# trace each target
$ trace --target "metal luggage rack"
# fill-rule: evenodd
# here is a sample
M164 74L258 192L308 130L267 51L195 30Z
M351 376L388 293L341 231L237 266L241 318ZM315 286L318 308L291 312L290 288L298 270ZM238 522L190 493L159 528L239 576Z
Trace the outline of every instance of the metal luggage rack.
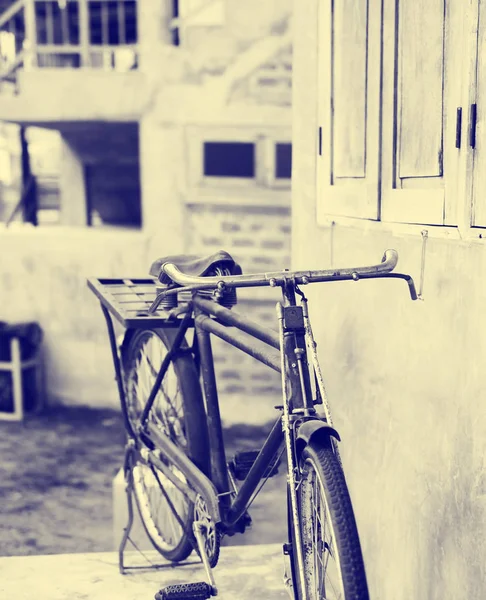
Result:
M148 310L154 301L160 285L155 278L89 278L88 287L93 291L100 301L103 307L107 309L125 328L134 328L141 329L157 327L179 327L180 319L174 312L159 307L153 313L149 314Z

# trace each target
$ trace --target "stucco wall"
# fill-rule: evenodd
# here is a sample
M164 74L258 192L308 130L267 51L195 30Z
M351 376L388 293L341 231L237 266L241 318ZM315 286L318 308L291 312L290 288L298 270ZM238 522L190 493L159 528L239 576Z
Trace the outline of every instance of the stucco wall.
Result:
M486 295L482 274L486 268L486 253L482 243L437 238L431 228L425 257L424 301L411 302L403 281L376 281L323 284L310 287L307 291L336 425L342 436L341 451L361 535L370 586L370 597L376 600L436 600L447 598L467 600L484 598L486 577L485 563L486 477L484 458L486 451L485 371L486 351L483 311ZM386 248L395 248L401 255L398 270L412 273L419 284L421 265L421 242L420 227L407 233L387 233L384 226L367 230L363 221L354 227L337 226L324 228L316 225L315 176L315 79L314 48L315 0L298 1L293 23L298 41L294 47L294 151L292 241L294 267L318 268L375 264Z
M290 266L290 199L288 193L283 192L278 199L280 206L255 206L239 204L214 205L196 203L188 206L185 234L186 252L205 255L223 248L229 251L245 273L281 270ZM231 416L237 422L252 422L261 424L276 418L275 405L281 404L281 376L261 363L217 338L213 338L213 347L219 394L222 401L223 415ZM279 297L274 288L238 289L238 305L233 309L266 327L277 328L275 305Z
M0 255L2 259L0 274L0 295L1 319L8 321L38 321L44 330L47 385L50 401L97 406L116 405L116 387L113 380L114 372L111 366L107 334L99 304L86 286L86 278L91 276L114 277L122 273L145 276L148 269L147 240L142 234L99 231L63 228L62 230L24 228L21 232L14 228L0 232Z
M102 123L98 132L92 121L139 121L140 179L143 231L70 229L63 227L37 230L16 228L0 231L0 320L37 319L45 330L49 393L52 401L116 406L116 390L103 318L95 299L86 287L86 277L146 276L151 261L161 255L188 252L208 253L222 247L234 253L246 272L282 268L289 265L290 213L289 191L272 191L270 200L261 189L243 190L242 206L234 197L230 206L211 208L211 201L194 201L190 180L194 165L188 163L188 125L203 125L208 128L229 126L247 128L288 128L290 124L289 98L284 93L278 105L247 100L243 92L233 104L229 100L233 84L238 83L259 66L254 53L246 60L243 52L260 37L271 34L270 44L256 50L264 64L279 50L287 25L279 25L289 9L288 3L272 2L256 17L254 0L249 5L228 5L228 21L218 37L211 37L206 58L198 55L198 46L176 48L169 46L166 9L169 3L145 3L140 15L140 72L120 73L45 70L23 73L19 81L20 93L3 106L0 116L26 122L47 122L63 131L84 161L110 148L126 158L126 146L117 142L115 124ZM274 398L278 401L277 383L271 372L256 368L253 359L244 360L225 348L218 350L216 360L222 376L223 418L231 422L265 422L274 415ZM81 163L72 155L64 156L65 177L61 177L64 207L84 212ZM233 77L205 76L211 53L220 57L223 65L239 63ZM268 321L268 309L273 317L274 301L267 302L245 295L253 317ZM41 96L49 86L48 105L32 106L32 98ZM75 103L66 101L76 87L81 90ZM97 136L108 140L101 148ZM260 207L275 204L270 212ZM247 410L250 397L254 411ZM251 26L240 27L251 20Z
M151 263L158 256L184 251L183 237L184 205L178 198L174 181L182 164L176 151L177 139L169 128L168 134L152 125L149 129L154 135L141 136L140 148L142 168L140 176L143 189L143 230L133 231L121 228L92 228L57 226L34 227L14 223L10 228L0 227L0 319L8 321L38 320L45 333L46 369L49 401L98 406L118 406L106 328L98 302L87 287L86 277L146 277ZM160 177L161 161L167 165L167 176Z

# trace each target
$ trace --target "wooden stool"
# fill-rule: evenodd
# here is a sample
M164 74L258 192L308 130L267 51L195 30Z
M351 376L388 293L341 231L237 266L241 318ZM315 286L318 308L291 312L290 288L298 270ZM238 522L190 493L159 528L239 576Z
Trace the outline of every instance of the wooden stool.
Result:
M19 421L23 419L25 410L24 409L23 378L25 369L31 368L35 368L36 392L36 402L33 410L28 412L37 412L44 406L45 400L44 375L41 346L38 348L34 356L27 360L22 361L21 356L20 342L18 338L14 337L10 341L10 361L0 361L0 371L6 371L11 373L12 381L13 407L13 412L4 411L0 409L0 420Z

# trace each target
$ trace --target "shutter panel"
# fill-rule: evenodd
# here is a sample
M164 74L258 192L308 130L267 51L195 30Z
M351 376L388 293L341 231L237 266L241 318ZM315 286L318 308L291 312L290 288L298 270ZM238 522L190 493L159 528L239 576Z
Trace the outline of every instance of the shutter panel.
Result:
M376 0L321 0L319 5L318 78L318 120L320 127L320 148L317 162L318 208L318 219L327 215L341 215L372 219L378 218L378 146L379 122L381 1Z
M457 51L461 46L462 19L458 0L384 0L383 77L383 114L382 220L430 224L453 224L455 220L454 211L448 209L446 194L453 193L452 187L456 184L458 153L455 143L457 107L461 105L461 53Z

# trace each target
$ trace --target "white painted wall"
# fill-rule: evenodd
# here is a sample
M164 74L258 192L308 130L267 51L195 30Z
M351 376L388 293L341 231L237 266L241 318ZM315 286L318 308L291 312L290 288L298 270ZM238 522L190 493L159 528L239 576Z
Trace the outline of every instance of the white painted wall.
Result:
M436 600L447 598L467 600L484 598L486 575L484 525L486 521L486 474L484 460L486 453L486 374L486 342L484 318L486 254L483 242L436 237L431 227L429 233L425 263L424 302L409 300L406 283L395 281L376 281L323 284L310 287L311 312L337 428L341 434L343 461L357 517L370 584L370 597L376 600ZM315 170L316 130L315 23L316 0L297 1L294 17L294 61L293 265L298 268L321 268L373 264L379 262L385 248L396 248L400 257L398 270L412 273L419 284L421 261L421 227L391 234L384 226L366 227L366 222L357 220L353 226L318 227L316 221Z
M290 127L290 106L264 106L227 103L232 84L258 66L252 55L248 61L244 52L253 40L272 32L271 25L285 16L289 3L268 6L256 20L253 0L250 7L233 6L240 17L252 22L251 27L238 29L230 11L225 36L232 42L223 49L215 41L211 51L221 54L225 64L235 61L238 65L233 77L210 76L206 73L204 63L191 63L190 55L199 51L168 46L166 2L146 2L139 16L140 44L140 71L114 73L88 70L36 70L20 73L18 95L6 98L0 108L0 118L29 123L45 123L54 127L81 121L139 121L139 130L143 231L71 228L67 227L37 228L14 226L7 230L0 228L0 320L37 320L44 329L50 401L90 404L97 406L117 405L116 390L104 321L95 297L86 286L86 277L146 276L151 262L159 256L187 251L192 240L188 239L190 223L189 214L194 191L189 189L188 140L186 125L260 127ZM66 171L62 179L63 197L76 204L83 203L82 169L77 156L67 146L63 155ZM244 422L247 416L241 409L247 398L237 397L223 407L223 417L230 422ZM253 422L263 423L274 415L273 404L262 410L260 398L256 398ZM262 60L269 58L280 46L274 41L263 49ZM75 142L76 128L70 127L70 140ZM255 203L262 202L256 190ZM288 191L283 193L288 204Z

